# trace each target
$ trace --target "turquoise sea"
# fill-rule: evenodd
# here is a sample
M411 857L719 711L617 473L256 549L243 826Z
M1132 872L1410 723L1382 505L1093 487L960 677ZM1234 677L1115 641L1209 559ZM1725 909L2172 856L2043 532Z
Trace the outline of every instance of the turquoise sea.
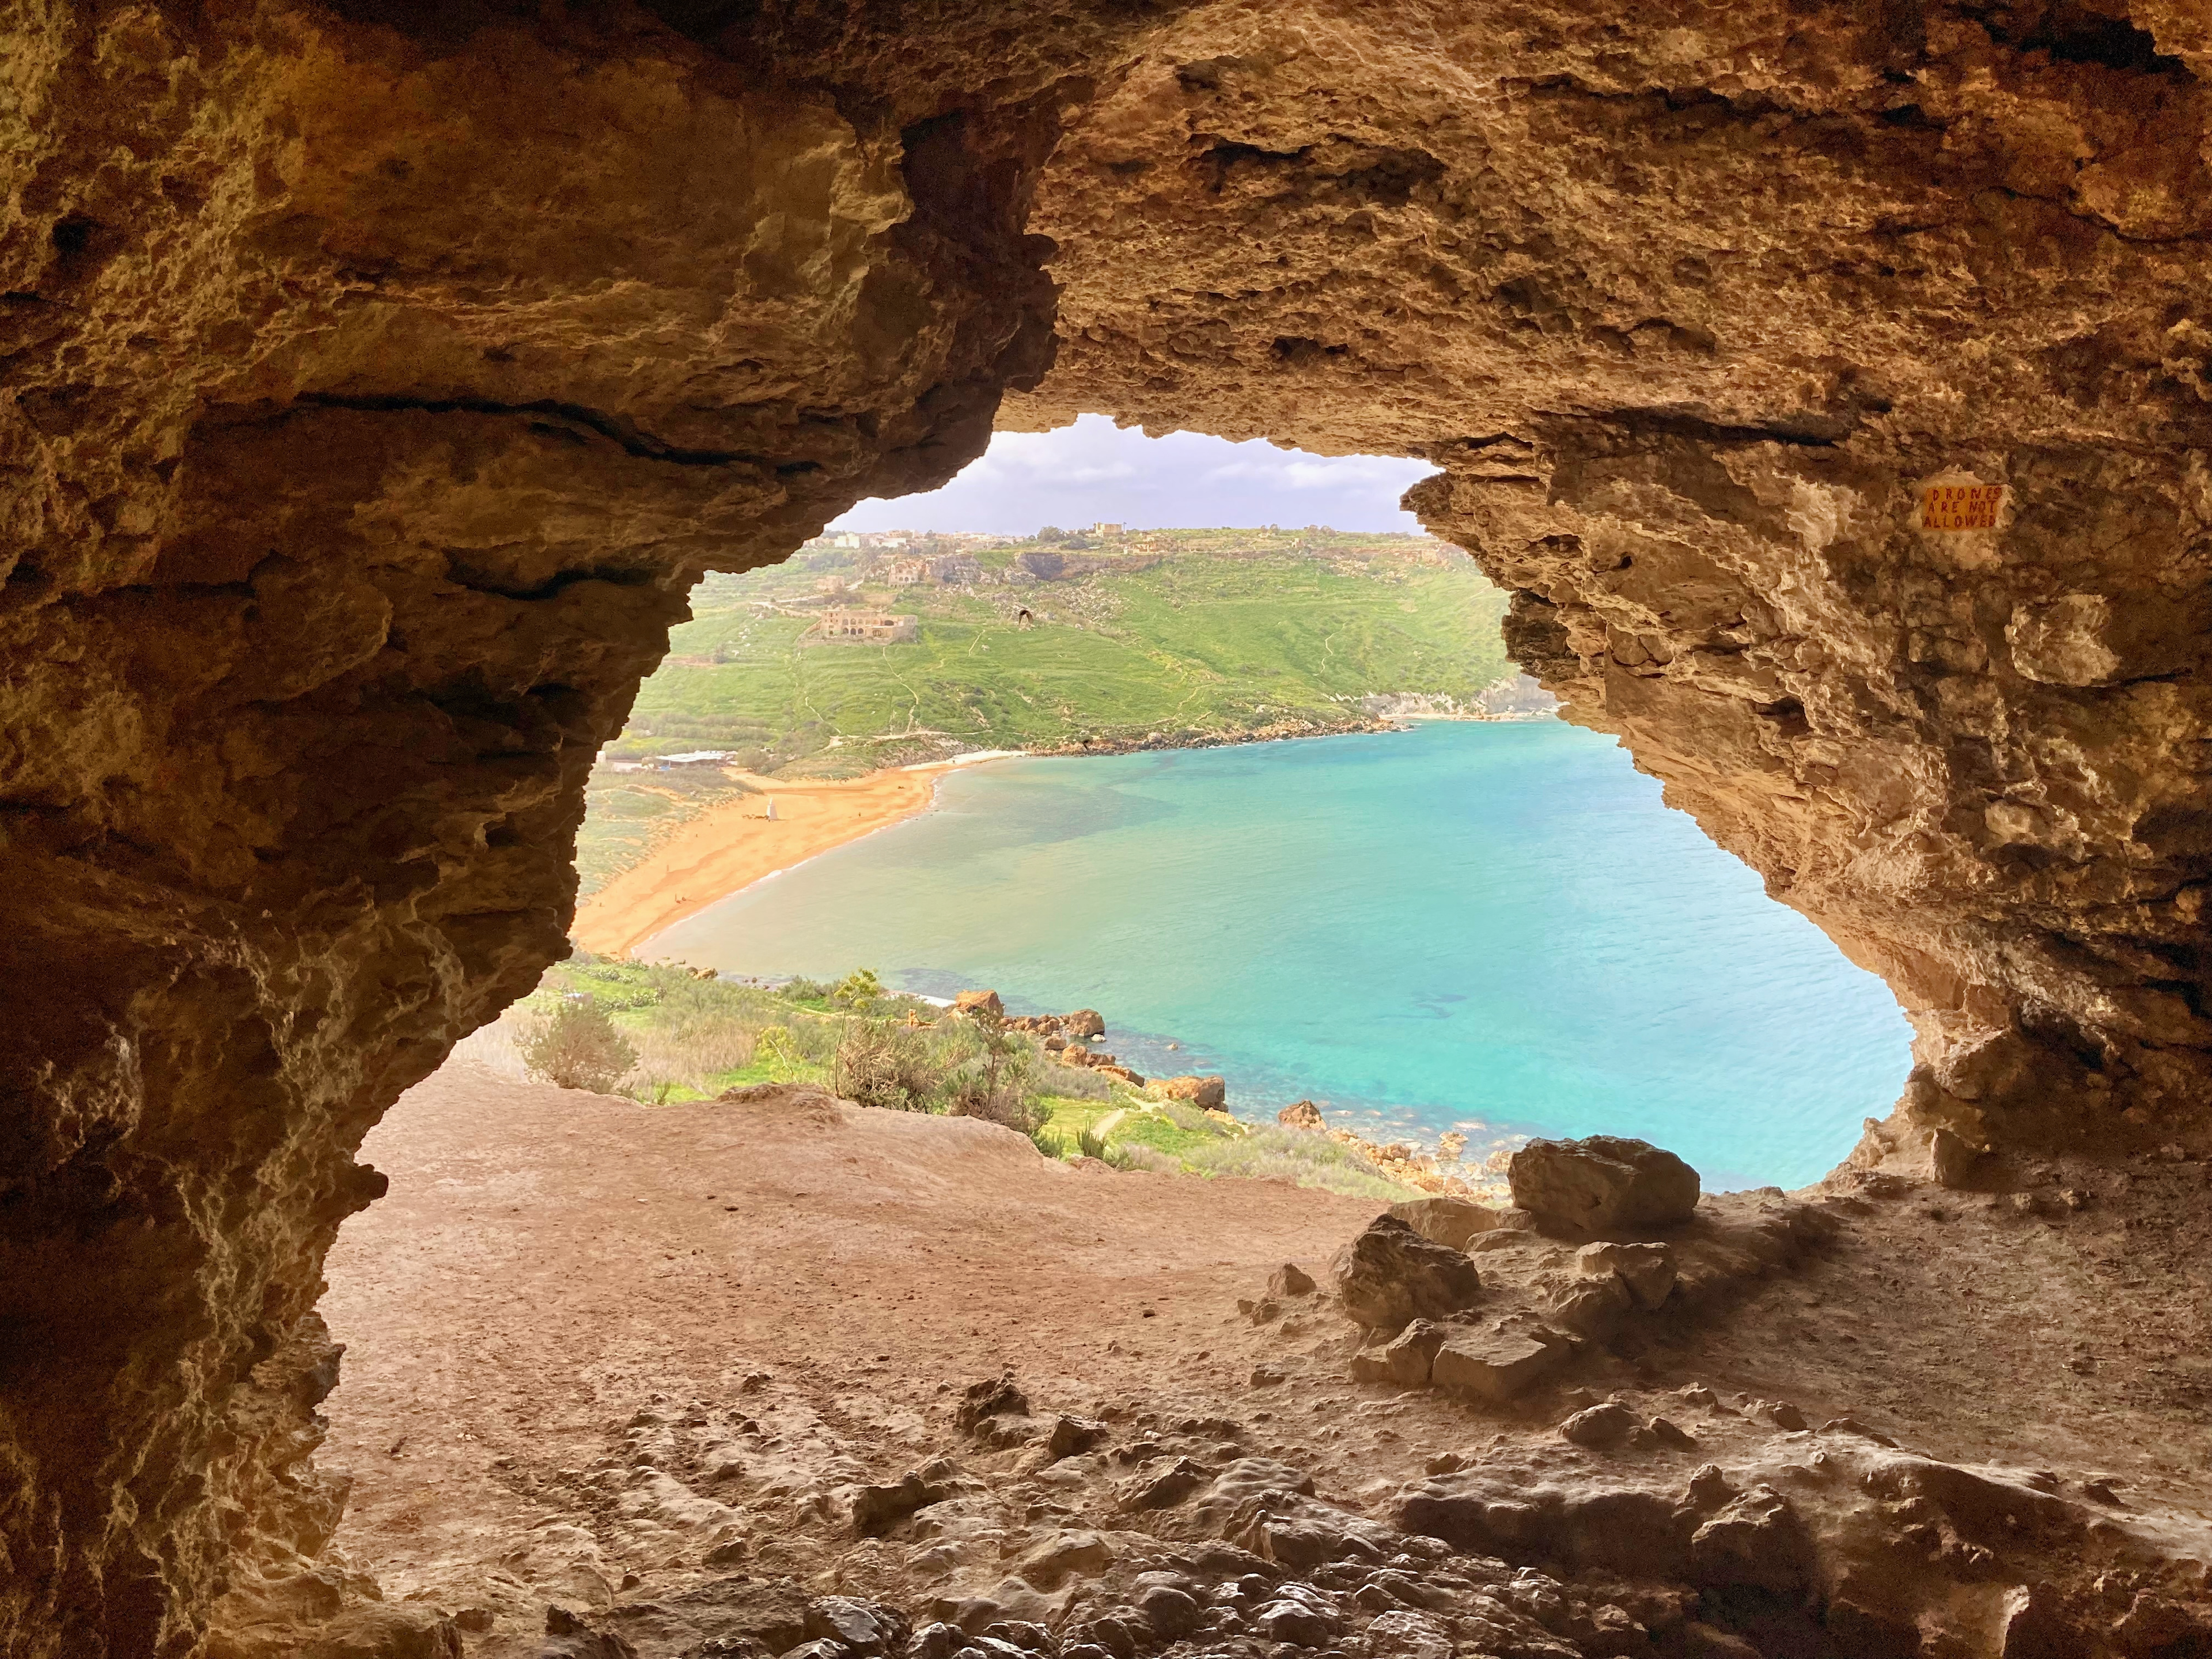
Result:
M1429 1141L1454 1126L1470 1133L1469 1159L1506 1136L1610 1133L1638 1136L1679 1152L1717 1188L1808 1183L1844 1158L1864 1115L1887 1112L1906 1074L1910 1030L1890 994L1661 798L1611 738L1547 720L1523 724L1431 722L1402 732L1094 758L1006 760L946 776L934 810L768 879L655 937L640 953L742 974L834 975L866 964L900 988L934 994L990 985L1018 1012L1096 1006L1109 1024L1105 1047L1144 1073L1220 1071L1237 1114L1256 1118L1304 1096L1351 1127Z

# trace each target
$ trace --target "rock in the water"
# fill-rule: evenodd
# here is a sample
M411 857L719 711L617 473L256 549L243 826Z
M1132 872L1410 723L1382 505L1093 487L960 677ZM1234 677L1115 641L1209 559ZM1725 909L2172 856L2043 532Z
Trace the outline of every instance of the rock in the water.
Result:
M1431 1243L1395 1216L1381 1215L1338 1255L1330 1269L1346 1313L1364 1328L1395 1332L1414 1318L1437 1318L1473 1307L1480 1292L1480 1279L1465 1253Z
M1003 1017L1005 1012L1003 1002L994 989L978 989L958 992L954 999L953 1012L958 1015L972 1014L980 1012L994 1016Z
M1534 1140L1513 1155L1509 1164L1509 1178L1516 1204L1537 1216L1540 1223L1589 1233L1665 1227L1690 1218L1701 1190L1697 1173L1674 1154L1638 1139L1595 1135L1581 1140Z
M1225 1079L1216 1074L1205 1076L1184 1075L1158 1080L1157 1086L1170 1098L1187 1101L1203 1109L1218 1110L1225 1107Z
M1633 1297L1638 1307L1653 1310L1663 1304L1674 1287L1678 1272L1672 1250L1662 1243L1597 1243L1586 1246L1577 1252L1577 1265L1582 1273L1601 1278L1617 1277Z
M1300 1100L1279 1109L1277 1120L1279 1126L1300 1130L1318 1133L1326 1128L1323 1118L1317 1106L1310 1100Z
M1087 1038L1104 1036L1106 1024L1097 1011L1085 1008L1077 1010L1062 1017L1060 1022L1062 1027L1072 1037Z
M1449 1248L1464 1250L1478 1237L1511 1225L1511 1212L1453 1197L1437 1196L1407 1201L1393 1206L1389 1213L1406 1222L1425 1238Z

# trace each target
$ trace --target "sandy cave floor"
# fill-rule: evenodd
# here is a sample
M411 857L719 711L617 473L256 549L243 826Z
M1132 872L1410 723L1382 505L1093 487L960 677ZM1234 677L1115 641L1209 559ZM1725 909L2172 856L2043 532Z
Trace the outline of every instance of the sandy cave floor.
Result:
M329 1262L328 1322L347 1351L322 1460L355 1481L339 1543L387 1594L476 1612L470 1654L536 1653L546 1602L599 1610L730 1566L926 1607L975 1589L906 1537L854 1540L845 1495L946 1453L1009 1481L1022 1455L963 1443L951 1419L961 1389L1010 1366L1036 1410L1107 1417L1121 1441L1152 1436L1209 1464L1257 1455L1310 1469L1322 1498L1373 1514L1447 1450L1474 1459L1523 1442L1544 1455L1565 1413L1609 1394L1679 1420L1705 1443L1681 1472L1741 1432L1729 1401L1789 1399L1814 1423L1847 1416L1932 1457L2108 1480L2123 1513L2152 1505L2201 1522L2212 1506L2212 1270L2201 1254L2210 1165L2149 1160L2106 1167L2043 1159L1990 1177L2035 1200L1918 1188L1888 1200L1830 1200L1838 1233L1796 1269L1765 1275L1730 1312L1593 1363L1507 1408L1350 1380L1351 1326L1324 1304L1256 1326L1237 1310L1285 1261L1314 1272L1376 1213L1373 1203L1273 1185L1058 1167L989 1125L850 1108L645 1107L616 1098L513 1084L458 1061L406 1096L371 1137L363 1154L392 1176L390 1196L349 1224ZM1042 1528L1085 1520L1085 1466L1121 1480L1120 1451L1022 1477L1027 1520ZM690 1483L658 1500L635 1494L680 1462ZM1672 1392L1697 1382L1717 1391L1720 1407L1686 1406ZM748 1423L727 1459L698 1441Z

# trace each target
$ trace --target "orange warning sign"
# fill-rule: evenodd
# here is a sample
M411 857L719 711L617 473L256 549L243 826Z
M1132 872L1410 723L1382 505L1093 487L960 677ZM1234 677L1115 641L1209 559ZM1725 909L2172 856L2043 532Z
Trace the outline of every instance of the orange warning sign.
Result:
M2006 486L2000 484L1930 484L1921 492L1921 528L1925 531L1959 532L1996 529Z

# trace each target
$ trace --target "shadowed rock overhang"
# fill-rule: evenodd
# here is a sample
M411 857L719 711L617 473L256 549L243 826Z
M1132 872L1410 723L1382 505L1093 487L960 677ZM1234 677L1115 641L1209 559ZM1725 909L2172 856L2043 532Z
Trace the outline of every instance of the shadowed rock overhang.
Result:
M1519 659L1900 997L1921 1032L1920 1066L1863 1163L2011 1144L2186 1139L2212 1078L2204 940L2212 612L2212 200L2205 141L2212 30L2192 0L1590 5L1341 3L304 5L46 5L6 19L8 215L0 224L0 1649L33 1655L188 1653L225 1584L320 1547L340 1499L307 1461L335 1365L313 1309L336 1227L382 1188L352 1154L384 1108L562 951L584 779L703 572L774 562L857 498L933 487L981 451L991 430L1100 409L1147 424L1432 459L1414 506L1516 594L1508 635Z

